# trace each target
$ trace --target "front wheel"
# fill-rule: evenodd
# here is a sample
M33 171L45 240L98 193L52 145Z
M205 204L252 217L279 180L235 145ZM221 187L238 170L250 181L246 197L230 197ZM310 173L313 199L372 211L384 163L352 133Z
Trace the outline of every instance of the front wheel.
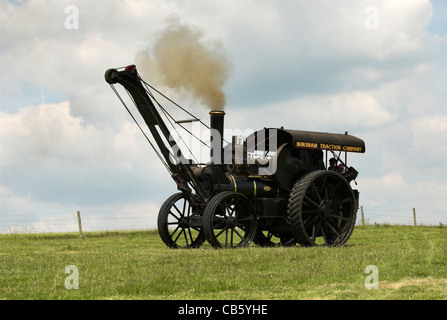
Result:
M168 198L164 203L160 209L158 217L158 230L161 238L166 245L171 248L198 248L204 243L205 239L199 223L195 223L203 218L194 211L187 194L177 193Z
M240 193L227 191L219 193L211 199L205 208L203 216L203 230L206 238L213 248L232 248L249 246L256 234L257 222L254 208L249 199Z

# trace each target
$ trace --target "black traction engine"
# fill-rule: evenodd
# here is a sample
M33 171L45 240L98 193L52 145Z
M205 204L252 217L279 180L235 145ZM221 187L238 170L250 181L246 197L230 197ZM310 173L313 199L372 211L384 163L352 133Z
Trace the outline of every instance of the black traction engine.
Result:
M206 240L214 248L246 247L253 243L262 246L291 245L313 246L317 245L336 246L345 244L353 233L359 202L359 192L352 189L350 184L359 175L355 168L346 166L348 152L365 153L365 141L351 135L272 128L266 128L253 132L243 140L234 135L229 143L224 140L224 111L211 111L209 126L159 92L140 77L135 65L119 69L108 69L105 74L105 79L111 86L131 115L135 119L113 84L118 83L125 88L149 129L152 139L145 135L177 185L179 191L168 198L160 208L158 219L158 231L163 242L170 248L199 248ZM173 134L176 126L184 128L187 122L199 121L210 130L210 162L202 163L188 159ZM165 99L191 116L192 120L175 120L155 97L158 93ZM330 156L337 165L327 163ZM340 157L341 153L345 155L344 162Z

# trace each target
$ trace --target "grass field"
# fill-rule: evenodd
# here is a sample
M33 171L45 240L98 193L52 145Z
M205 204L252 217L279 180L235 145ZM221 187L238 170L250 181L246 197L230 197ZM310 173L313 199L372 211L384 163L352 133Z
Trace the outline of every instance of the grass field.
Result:
M186 250L175 250L166 248L155 231L84 233L84 238L80 239L78 234L18 234L0 235L0 299L241 299L402 299L447 299L447 226L395 226L377 225L363 227L357 226L347 246L336 248L314 247L310 248L294 247L260 248L254 245L244 249L216 250L205 244L200 249ZM370 265L377 266L379 289L366 289L365 280L370 274L365 273L365 268ZM65 284L74 274L65 272L65 268L71 265L77 266L79 289L67 289Z

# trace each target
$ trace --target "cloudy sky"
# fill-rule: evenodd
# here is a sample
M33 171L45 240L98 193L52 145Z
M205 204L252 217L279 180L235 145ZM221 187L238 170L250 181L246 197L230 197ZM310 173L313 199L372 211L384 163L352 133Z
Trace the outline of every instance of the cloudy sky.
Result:
M0 221L24 215L36 225L47 216L78 211L112 215L149 216L155 226L157 210L164 200L176 191L175 185L104 79L104 70L135 63L138 53L152 49L157 34L165 27L167 17L176 15L182 23L195 26L203 32L203 42L220 43L232 65L231 73L224 89L226 94L226 127L236 129L273 127L342 133L346 131L365 140L368 152L349 157L350 164L360 172L357 183L366 218L371 222L412 223L412 207L416 208L419 221L434 224L447 221L447 2L440 0L313 0L236 0L222 1L188 0L176 1L146 0L68 1L58 0L2 1L0 6ZM207 115L205 108L183 96L178 97L201 115Z

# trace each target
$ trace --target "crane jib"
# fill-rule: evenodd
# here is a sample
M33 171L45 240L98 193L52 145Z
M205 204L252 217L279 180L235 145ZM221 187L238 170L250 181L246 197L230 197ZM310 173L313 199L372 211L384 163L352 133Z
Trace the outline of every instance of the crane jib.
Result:
M171 174L179 189L189 194L192 193L188 183L190 182L194 188L197 195L202 201L206 201L206 195L196 176L192 172L190 166L188 165L189 161L184 158L183 154L179 152L173 157L171 150L178 150L176 143L171 137L171 133L163 120L153 102L142 83L135 66L132 65L125 68L124 72L116 69L110 69L105 72L105 81L112 85L118 83L124 87L132 98L138 111L141 115L150 131L153 138L161 153L163 162Z

